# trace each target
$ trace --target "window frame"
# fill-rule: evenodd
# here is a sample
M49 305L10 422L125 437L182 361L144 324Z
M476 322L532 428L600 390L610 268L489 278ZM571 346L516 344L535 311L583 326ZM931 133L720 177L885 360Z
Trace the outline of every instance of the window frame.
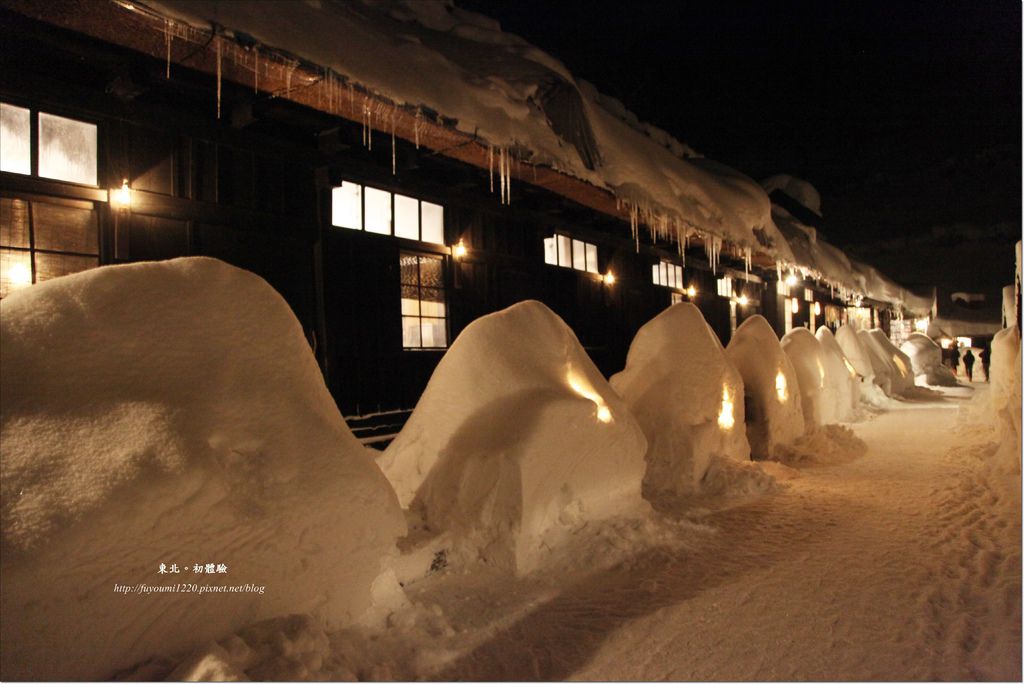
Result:
M330 228L346 231L353 231L435 246L442 248L446 246L446 228L445 223L446 209L445 205L402 192L397 192L387 188L347 179L341 179L340 184L331 186L330 203ZM359 228L335 223L335 191L341 189L345 183L359 187ZM367 229L367 196L369 190L387 194L390 213L387 232ZM416 239L396 234L396 196L416 201ZM440 242L424 239L424 203L440 209Z
M82 188L99 189L104 175L100 161L102 144L102 123L94 118L84 117L75 113L69 113L59 108L49 108L43 109L31 103L4 98L0 103L29 112L29 144L30 160L28 173L0 170L0 173L41 182L64 184ZM96 146L94 164L96 182L91 184L78 181L41 175L39 171L40 161L40 114L88 125L94 128Z
M544 238L544 260L546 265L554 266L600 277L600 250L598 244L574 237L564 232L556 231ZM577 268L576 263L576 256L577 244L582 251L583 268ZM549 261L549 244L554 244L554 261ZM568 254L563 256L562 243L568 245Z
M447 277L447 257L429 252L401 249L399 253L399 281L400 303L399 307L402 330L402 351L419 352L432 352L443 351L449 348L451 344L449 321L449 305ZM405 299L412 299L404 296L403 288L414 286L403 281L401 260L408 257L416 258L416 290L417 314L406 313L403 306ZM444 331L445 341L443 346L423 346L424 320L440 321ZM422 307L424 290L440 290L441 302L444 308L444 316L423 315ZM422 280L422 262L423 258L439 261L441 277L441 287L424 286ZM406 318L418 320L419 334L419 344L411 346L406 344L405 333Z
M665 259L659 259L658 262L652 265L652 283L657 286L667 288L674 291L683 292L686 288L684 284L684 269L681 264ZM674 286L671 281L677 281Z

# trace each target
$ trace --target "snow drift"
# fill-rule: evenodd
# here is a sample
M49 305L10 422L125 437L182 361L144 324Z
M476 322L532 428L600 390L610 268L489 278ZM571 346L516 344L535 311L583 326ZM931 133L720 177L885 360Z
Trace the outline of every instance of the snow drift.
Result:
M3 346L0 367L2 459L2 669L6 679L102 679L150 655L184 651L260 619L291 612L312 612L329 625L350 622L370 607L370 587L404 526L399 505L384 476L349 431L326 388L299 325L285 301L259 277L209 258L99 268L16 291L0 303ZM170 586L195 586L193 593L142 593L138 586ZM211 593L216 587L246 587L255 591ZM207 575L206 563L223 564L225 572ZM114 593L115 584L130 587L131 593Z
M821 346L825 369L825 383L827 388L834 392L836 404L836 420L843 422L853 420L860 398L860 387L861 383L854 367L846 357L830 329L825 326L820 326L815 335Z
M721 344L697 307L690 303L679 303L665 310L639 330L630 346L625 369L611 378L610 385L623 398L644 431L648 443L645 488L683 494L695 491L700 485L714 458L749 460L750 449L745 435L743 407L743 379L727 358Z
M1017 415L1008 417L1011 423L1015 421L1018 428L1017 432L1019 436L1020 414L1020 406L1013 406L1014 392L1020 392L1020 339L1015 325L1001 330L993 337L991 344L990 377L990 397L993 414L997 416L1006 413Z
M792 330L781 339L781 347L793 365L797 378L797 382L806 433L814 432L826 423L834 423L836 419L836 400L833 392L826 391L824 357L818 340L807 328L799 327Z
M743 322L735 332L726 350L727 356L742 376L745 390L745 409L746 431L752 455L757 458L773 458L778 445L793 441L804 432L804 420L801 407L796 372L767 321L761 315L754 315Z
M396 490L401 504L421 514L431 531L449 533L463 555L526 573L541 563L543 546L555 544L558 535L585 521L647 510L641 496L646 441L639 425L590 360L570 328L556 314L538 301L526 301L474 321L459 335L438 366L407 424L381 458L382 468Z
M956 386L958 382L951 369L942 363L942 349L937 343L925 334L914 332L909 335L906 341L901 345L900 350L910 358L914 377L921 377L925 384L935 386Z

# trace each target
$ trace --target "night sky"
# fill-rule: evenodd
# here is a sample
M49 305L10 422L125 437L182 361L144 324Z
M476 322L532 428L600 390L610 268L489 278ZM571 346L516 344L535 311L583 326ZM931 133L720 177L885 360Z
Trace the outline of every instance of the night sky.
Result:
M965 223L1005 235L1018 235L1021 213L1021 4L1015 0L980 2L691 2L554 2L550 0L455 0L458 5L499 19L504 30L520 35L563 61L573 73L621 100L642 119L662 127L707 156L730 165L758 180L783 171L809 180L822 193L823 233L837 245L862 245L893 236L920 236L939 226Z

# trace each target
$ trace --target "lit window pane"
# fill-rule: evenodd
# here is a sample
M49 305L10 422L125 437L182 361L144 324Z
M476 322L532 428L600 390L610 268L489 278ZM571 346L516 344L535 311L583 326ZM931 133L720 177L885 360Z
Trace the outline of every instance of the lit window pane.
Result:
M400 255L400 282L404 285L418 286L419 282L419 257L407 254Z
M667 264L663 261L659 263L660 277L660 284L664 286L668 286L668 279Z
M403 316L402 320L403 334L403 346L409 348L422 347L420 324L420 319L417 317L407 317Z
M587 243L586 246L586 258L587 266L586 270L592 273L598 273L598 266L597 249L596 245Z
M332 189L332 225L347 228L358 230L362 228L362 202L361 193L362 189L360 185L352 182L342 182L341 186Z
M683 270L681 266L677 265L675 266L676 278L676 282L675 287L679 288L683 288Z
M390 235L392 218L391 207L391 193L371 187L365 187L365 231Z
M401 300L401 314L409 316L417 316L420 314L418 298L410 298L405 296L407 288L403 287L403 296ZM416 289L412 287L413 294L416 295Z
M97 127L93 124L39 112L39 175L42 177L85 184L95 185L97 178Z
M586 271L586 250L583 242L579 240L573 240L573 268L577 270Z
M31 174L30 112L28 109L0 103L0 170L13 173L26 174Z
M0 246L30 248L29 227L29 206L27 201L19 199L0 198Z
M52 254L36 252L35 256L36 274L37 283L50 279L98 267L98 257L87 257L64 254Z
M18 251L5 249L0 249L0 298L4 297L12 291L26 287L32 284L31 256L29 252Z
M421 316L440 317L445 317L445 307L443 290L425 289L422 290L422 298L420 302Z
M32 202L33 221L35 228L35 247L39 249L88 254L98 254L98 232L96 212L90 207L67 206L41 202Z
M558 264L557 255L556 238L554 237L544 238L544 256L546 264L554 265Z
M446 338L445 323L444 319L423 318L422 321L422 346L426 348L445 347L447 342Z
M571 267L571 240L568 236L558 235L557 237L558 249L558 266Z
M660 268L659 264L654 264L656 265L652 265L652 282L657 285L661 285L660 276Z
M422 220L422 241L440 244L444 244L444 211L442 206L427 202L421 202Z
M394 200L395 224L395 236L415 240L419 240L419 200L395 193Z
M441 258L437 257L420 257L420 284L424 287L430 287L439 289L444 287L443 268L443 263Z

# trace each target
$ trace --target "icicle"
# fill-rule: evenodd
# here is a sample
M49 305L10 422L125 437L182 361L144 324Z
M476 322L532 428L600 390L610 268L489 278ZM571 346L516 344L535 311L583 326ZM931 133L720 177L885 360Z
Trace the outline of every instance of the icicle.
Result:
M396 124L395 121L397 108L393 108L391 115L391 135L392 157L392 175L396 175L396 137L395 128Z
M488 147L488 167L489 173L490 193L493 194L494 190L494 182L493 155L493 146L489 144Z
M259 91L259 55L258 46L254 46L254 94L258 95Z
M420 139L419 135L421 119L421 110L417 108L414 120L414 129L415 149L419 151L420 143ZM493 191L493 178L492 180L492 193Z
M504 162L504 156L505 152L503 148L499 148L499 174L500 196L500 202L503 206L505 202L505 198L504 191L505 193Z
M218 40L216 44L217 48L216 81L216 102L217 119L221 119L221 107L222 85L222 60L221 41Z
M781 261L777 259L775 263L776 263L777 279L780 283L782 280L782 265Z
M373 131L373 124L374 110L372 107L368 107L368 144L367 146L369 151L372 151Z
M166 60L166 78L170 79L171 51L171 47L172 37L170 24L170 20L165 20L165 26L164 30L165 34Z
M290 65L286 73L286 83L285 96L286 98L290 97L292 76L296 65Z
M350 104L350 115L354 115L354 85L350 82L348 85Z

